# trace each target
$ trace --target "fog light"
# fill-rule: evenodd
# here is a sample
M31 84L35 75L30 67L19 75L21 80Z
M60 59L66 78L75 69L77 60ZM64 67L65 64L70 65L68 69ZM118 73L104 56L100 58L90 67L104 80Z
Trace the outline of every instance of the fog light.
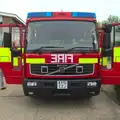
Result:
M76 73L83 73L83 66L76 66Z
M94 87L97 86L97 82L88 82L87 85L88 86Z
M41 73L48 73L48 66L41 66Z
M27 82L27 86L37 86L37 82Z

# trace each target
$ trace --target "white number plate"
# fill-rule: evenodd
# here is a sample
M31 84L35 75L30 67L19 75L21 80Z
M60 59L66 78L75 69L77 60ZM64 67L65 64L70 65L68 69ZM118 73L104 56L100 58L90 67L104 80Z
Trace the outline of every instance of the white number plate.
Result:
M57 81L57 89L68 89L68 81Z

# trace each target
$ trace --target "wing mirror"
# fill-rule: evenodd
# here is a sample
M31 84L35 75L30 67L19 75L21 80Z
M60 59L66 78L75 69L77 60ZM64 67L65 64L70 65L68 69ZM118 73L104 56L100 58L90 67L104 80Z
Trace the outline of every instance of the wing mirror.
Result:
M104 31L102 44L103 44L103 49L110 49L111 47L111 35L112 25L110 24L106 25L101 29Z
M3 46L6 47L11 48L12 46L11 33L4 32L3 39Z

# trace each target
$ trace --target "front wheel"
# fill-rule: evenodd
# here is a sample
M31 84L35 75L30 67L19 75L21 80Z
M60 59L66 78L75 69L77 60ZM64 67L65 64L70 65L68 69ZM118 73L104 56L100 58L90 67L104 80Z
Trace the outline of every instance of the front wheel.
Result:
M29 96L29 92L27 91L28 90L23 87L23 91L25 96Z

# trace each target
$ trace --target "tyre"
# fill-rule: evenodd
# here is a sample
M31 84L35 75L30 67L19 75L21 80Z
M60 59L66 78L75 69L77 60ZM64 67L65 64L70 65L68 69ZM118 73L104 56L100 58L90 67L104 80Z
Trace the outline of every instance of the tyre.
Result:
M29 96L29 93L24 87L23 90L25 96Z

